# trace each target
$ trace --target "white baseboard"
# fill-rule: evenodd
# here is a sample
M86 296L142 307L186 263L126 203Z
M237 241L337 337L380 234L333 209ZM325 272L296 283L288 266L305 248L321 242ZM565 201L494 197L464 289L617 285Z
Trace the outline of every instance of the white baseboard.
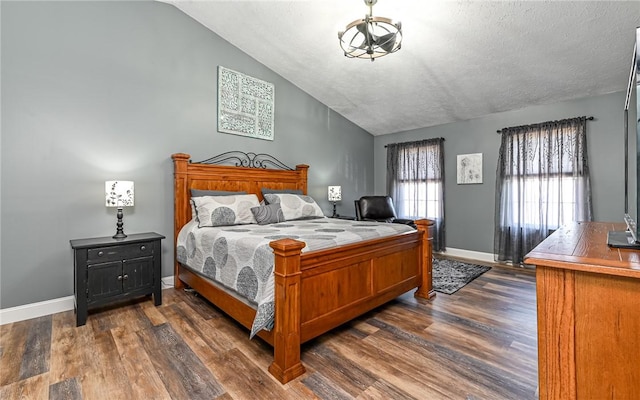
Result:
M446 250L441 253L450 256L464 258L468 259L481 261L489 263L494 263L495 261L493 253L488 253L472 251L462 249L450 248L446 248Z
M21 321L66 311L73 310L74 308L74 295L35 303L33 303L5 309L0 309L0 325Z
M169 288L173 288L174 286L174 276L169 276L161 278L162 286L163 289Z
M5 309L0 309L0 325L16 322L67 311L74 309L74 295L60 298L23 305ZM494 256L490 253L485 253L452 248L447 248L443 254L458 257L488 262L494 262ZM163 289L174 287L174 276L169 276L161 278Z
M60 298L23 305L5 309L0 309L0 325L21 321L75 309L74 308L74 295ZM493 263L494 261L494 255L490 253L477 252L461 249L447 248L443 254L452 256ZM163 289L174 287L174 275L161 278Z
M0 325L12 323L66 311L74 310L74 295L35 303L33 303L5 309L0 309ZM163 289L174 287L174 276L162 277L161 279Z

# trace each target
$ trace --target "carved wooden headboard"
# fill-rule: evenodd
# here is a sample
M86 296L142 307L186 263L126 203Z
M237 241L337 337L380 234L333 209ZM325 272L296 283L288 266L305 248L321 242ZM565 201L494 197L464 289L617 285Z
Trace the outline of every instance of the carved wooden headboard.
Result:
M171 156L174 162L174 245L181 228L191 220L190 189L236 191L242 191L255 194L262 200L261 188L280 189L298 189L307 195L307 174L309 166L302 164L292 169L273 157L265 154L246 153L235 151L221 154L201 162L191 163L189 154L176 153ZM177 274L177 260L174 272ZM218 165L231 163L235 165Z

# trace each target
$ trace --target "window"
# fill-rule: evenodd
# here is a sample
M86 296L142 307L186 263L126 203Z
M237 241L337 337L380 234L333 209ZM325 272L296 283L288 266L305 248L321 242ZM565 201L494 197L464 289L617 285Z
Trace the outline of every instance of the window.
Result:
M496 187L497 192L494 249L497 261L521 263L525 255L554 230L573 221L587 221L592 219L590 185L587 158L586 135L586 118L583 117L514 128L507 128L502 131L502 140L499 157Z
M573 221L578 220L579 209L577 205L584 192L579 178L570 177L551 177L546 180L535 177L525 178L521 199L516 189L518 184L517 180L513 179L508 180L505 184L513 186L509 191L514 193L509 210L511 220L517 220L521 212L522 223L526 226L533 227L541 220L546 219L549 230L554 230ZM522 210L517 206L521 201L523 205Z
M399 183L399 192L397 206L398 213L404 216L421 217L433 219L440 218L439 211L440 196L438 195L442 190L442 183L434 181L427 181L422 184L418 184L412 181L404 181Z
M412 218L428 218L435 222L433 246L435 251L443 251L445 246L444 227L444 216L443 171L444 165L443 138L438 138L412 142L387 145L387 185L388 193L392 197L399 217Z

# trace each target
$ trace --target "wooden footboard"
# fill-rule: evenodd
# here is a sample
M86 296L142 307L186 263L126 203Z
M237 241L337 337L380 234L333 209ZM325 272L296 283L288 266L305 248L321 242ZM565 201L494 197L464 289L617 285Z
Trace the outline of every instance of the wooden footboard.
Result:
M304 243L289 239L284 239L270 243L275 255L275 323L273 335L274 359L268 370L281 382L285 383L304 373L300 358L300 344L309 340L389 301L417 286L416 296L427 298L433 297L432 278L431 240L428 235L428 228L432 221L421 220L417 222L418 231L391 238L385 238L344 246L328 251L320 251L301 254Z
M385 303L414 288L416 297L430 298L435 295L432 286L432 250L429 232L432 221L419 219L416 223L418 230L397 235L323 250L302 253L305 243L291 239L282 239L270 243L275 255L275 314L274 329L270 332L262 331L257 334L274 347L274 359L268 370L283 384L305 373L300 356L301 344ZM181 227L190 219L189 189L245 190L259 195L258 187L287 188L300 188L306 193L306 165L301 165L294 171L279 171L273 176L266 169L257 170L240 167L230 167L195 165L188 163L189 155L177 154L173 156L175 162L176 214L176 238ZM175 287L190 286L245 327L250 328L256 312L247 304L176 262Z

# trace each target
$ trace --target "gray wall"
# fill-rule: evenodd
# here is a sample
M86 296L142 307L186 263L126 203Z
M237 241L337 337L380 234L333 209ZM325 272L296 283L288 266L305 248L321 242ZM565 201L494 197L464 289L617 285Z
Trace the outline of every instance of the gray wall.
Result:
M67 296L73 294L73 262L69 239L114 235L116 210L104 207L104 180L119 179L135 181L135 207L125 209L125 233L155 231L168 237L163 243L163 276L172 275L173 241L172 152L190 153L194 162L230 150L270 153L291 166L301 163L309 164L309 192L328 214L332 210L326 195L327 185L342 185L345 200L373 191L373 137L168 4L153 2L1 2L1 79L2 111L0 219L1 223L0 309ZM276 99L275 138L273 142L220 133L216 129L217 69L218 64L275 84ZM352 215L352 203L344 200L337 211Z
M332 209L326 197L326 185L343 185L343 200L337 212L353 215L352 200L360 195L385 192L385 143L445 136L447 241L449 247L492 253L495 174L499 138L495 131L504 127L582 115L596 116L588 126L595 217L599 220L622 220L622 93L486 116L478 119L374 138L171 6L156 2L1 2L1 125L0 158L0 309L73 294L72 256L68 240L115 234L115 210L104 208L104 180L133 179L136 185L136 207L125 209L125 233L155 231L168 236L163 243L163 276L171 275L173 255L172 152L186 152L196 161L229 150L271 153L289 165L310 164L309 191L328 214ZM276 140L272 142L219 133L216 129L216 69L218 64L276 84ZM484 154L484 183L480 185L455 185L455 155L476 152Z
M625 93L619 92L610 94L543 106L535 106L513 111L494 114L477 119L376 137L374 145L375 174L375 191L379 194L386 193L386 144L438 137L445 137L445 199L446 241L447 247L489 253L493 253L493 238L496 170L501 137L495 132L505 127L516 126L585 115L594 116L596 120L587 122L588 150L591 179L594 220L622 222L624 210L624 173L623 110ZM483 184L456 185L456 155L469 153L483 153ZM631 163L630 168L631 195L629 199L630 208L635 210L635 126L631 126L630 140ZM632 115L630 122L636 121Z

